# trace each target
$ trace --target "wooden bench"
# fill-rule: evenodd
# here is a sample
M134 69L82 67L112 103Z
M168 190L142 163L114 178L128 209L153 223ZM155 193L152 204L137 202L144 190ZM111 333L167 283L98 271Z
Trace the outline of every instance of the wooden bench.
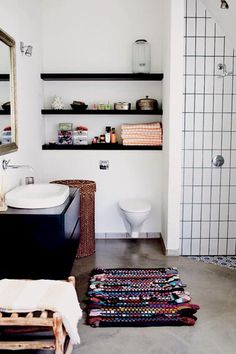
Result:
M44 310L45 311L38 311L26 313L12 313L0 312L0 350L21 350L25 349L42 350L54 350L56 354L69 354L73 351L73 346L67 333L63 325L61 315L56 312ZM71 275L67 281L72 283L75 287L75 278ZM41 333L47 333L46 338Z

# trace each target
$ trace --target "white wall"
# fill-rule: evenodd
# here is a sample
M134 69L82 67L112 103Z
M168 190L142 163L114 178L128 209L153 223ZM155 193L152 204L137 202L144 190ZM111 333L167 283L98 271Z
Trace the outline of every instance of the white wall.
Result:
M41 67L40 29L41 25L41 8L40 1L20 0L0 0L0 27L16 40L16 63L17 85L17 112L18 142L19 148L17 152L5 155L0 157L0 165L4 158L11 159L11 163L16 164L30 164L35 170L36 176L40 167L40 162L42 126L42 120L40 114L41 90L41 84L39 78ZM27 170L9 170L5 172L0 168L0 177L3 176L4 180L4 191L8 190L22 181L24 177L33 173ZM27 57L21 54L19 47L21 41L33 45L33 57Z
M132 43L139 38L145 38L151 43L152 61L152 72L162 72L162 39L163 35L162 20L162 0L149 0L144 2L140 0L103 0L99 1L65 0L43 0L43 72L131 72L131 53ZM42 151L43 168L40 175L44 180L61 179L90 179L95 181L97 186L96 199L96 232L127 232L119 213L117 203L120 198L129 197L144 197L150 200L153 206L152 214L143 227L143 232L159 232L161 228L162 155L162 154L160 151ZM112 102L121 100L130 101L135 104L136 100L146 95L161 100L161 83L142 83L120 82L112 83L72 82L43 82L44 96L44 106L49 107L54 94L60 95L67 106L75 99L83 100L88 103L111 100ZM44 116L46 129L45 142L56 137L57 123L65 121L89 126L90 137L101 134L107 124L119 129L120 124L124 122L133 123L143 121L153 121L156 117L140 117L131 116L127 118L116 116L81 116ZM110 160L110 171L100 171L98 165L101 159Z
M108 72L131 72L131 48L132 42L139 38L145 38L152 44L152 72L159 71L162 69L162 7L163 1L159 0L117 0L83 1L84 0L43 0L43 47L44 51L43 62L44 71L55 72L59 71L64 72Z
M164 76L165 74L164 87L163 104L164 108L163 127L164 134L163 157L163 177L164 183L163 187L162 208L162 235L166 250L167 255L177 255L179 252L179 230L180 226L179 222L180 208L181 165L181 118L182 114L183 58L183 41L184 19L184 1L167 0L165 4L164 18L166 19L164 28L165 36L164 40L166 44L163 48L164 62Z

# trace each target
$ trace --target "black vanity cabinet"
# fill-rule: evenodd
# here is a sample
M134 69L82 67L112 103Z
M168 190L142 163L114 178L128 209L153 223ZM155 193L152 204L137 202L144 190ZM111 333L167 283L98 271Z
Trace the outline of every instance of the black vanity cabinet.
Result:
M0 260L0 277L3 278L60 279L66 278L70 275L79 242L80 232L80 223L79 216L80 200L79 189L70 188L70 194L66 201L61 205L53 208L31 209L24 209L10 208L5 212L0 212L0 247L1 251Z

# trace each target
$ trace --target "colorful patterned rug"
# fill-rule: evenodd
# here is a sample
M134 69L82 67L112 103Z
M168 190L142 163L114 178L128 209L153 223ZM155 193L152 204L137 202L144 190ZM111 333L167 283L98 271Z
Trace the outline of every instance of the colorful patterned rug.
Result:
M200 307L190 303L191 299L189 292L185 291L186 286L181 282L177 268L134 269L124 268L122 269L96 269L92 272L89 285L89 289L87 294L88 298L86 306L87 320L87 324L94 327L110 327L157 326L190 326L194 325L197 319L194 315Z

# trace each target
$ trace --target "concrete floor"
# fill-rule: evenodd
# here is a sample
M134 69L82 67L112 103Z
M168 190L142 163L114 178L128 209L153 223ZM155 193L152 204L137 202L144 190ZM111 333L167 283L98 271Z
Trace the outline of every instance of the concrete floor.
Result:
M73 354L203 354L236 354L236 271L215 265L194 261L184 257L167 257L163 255L159 240L155 239L138 240L96 240L96 251L94 255L76 260L73 267L72 274L77 276L77 287L79 299L82 307L84 308L84 300L88 285L89 273L94 267L114 268L119 267L158 267L177 266L182 281L187 284L186 290L190 291L192 298L192 302L200 305L200 309L197 314L198 320L194 327L170 327L128 328L93 328L84 324L84 319L80 321L79 328L82 343L74 349Z

